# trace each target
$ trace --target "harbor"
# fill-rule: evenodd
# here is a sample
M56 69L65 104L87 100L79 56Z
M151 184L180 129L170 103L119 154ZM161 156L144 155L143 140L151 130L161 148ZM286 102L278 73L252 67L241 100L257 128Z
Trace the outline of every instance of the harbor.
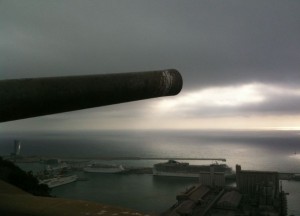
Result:
M166 0L162 1L138 0L113 1L97 0L88 1L76 0L51 1L25 0L0 0L0 75L0 216L12 215L31 216L253 216L300 216L300 42L300 0L202 1Z
M204 171L199 173L197 178L191 178L187 175L185 179L181 176L156 176L155 182L160 184L164 182L169 183L175 182L179 179L184 179L183 181L189 185L187 189L181 193L176 195L177 202L168 209L164 211L161 215L167 216L196 215L235 215L237 212L241 215L274 215L283 216L287 215L287 194L282 188L282 182L280 182L280 176L279 172L247 170L242 170L238 164L235 169L234 181L229 182L225 175L225 172L218 172L218 170L214 170L214 166L210 164L208 173ZM95 172L90 172L87 176L98 179L103 178L114 179L113 176L120 177L124 174L132 174L132 178L139 179L136 175L141 174L148 174L152 175L151 168L129 168L129 167L117 173L99 173L96 177ZM256 196L257 191L252 189L260 185L260 198ZM283 173L282 176L285 177L291 175L291 173ZM269 188L267 194L264 193L265 188ZM200 206L198 200L204 200ZM258 204L253 205L254 202Z
M163 158L135 157L108 157L86 158L64 158L56 159L45 157L40 157L36 156L34 157L22 157L15 159L10 159L20 164L33 163L47 164L46 160L47 161L51 160L55 160L59 161L51 168L54 169L66 168L70 171L84 171L88 166L96 161L101 164L108 166L112 163L118 163L118 161L140 161L144 160L149 161L153 160L154 161L178 161L182 162L187 161L209 161L208 165L212 165L216 163L216 161L226 162L226 158L181 158L177 157L171 158ZM116 172L119 174L153 174L153 167L137 166L139 165L131 166L120 164L118 165L124 167ZM279 172L279 180L299 180L300 173L292 172ZM235 172L233 171L226 177L229 179L235 179ZM109 172L105 167L103 172ZM60 167L63 163L66 167ZM199 176L198 174L193 177L198 178Z
M220 215L224 214L233 215L237 212L241 215L252 215L248 212L257 212L262 211L260 206L271 205L263 210L266 214L279 215L287 215L287 193L283 191L281 179L287 179L290 181L294 181L291 177L298 174L292 173L282 173L266 171L242 171L237 164L235 171L231 168L212 161L207 165L197 165L186 163L184 159L177 161L173 160L165 161L157 163L152 167L145 167L118 165L109 165L107 160L92 160L82 159L74 160L59 158L44 158L45 159L39 161L40 167L44 167L44 178L40 176L40 184L45 184L52 188L52 195L62 197L76 199L76 193L80 194L81 199L83 198L81 188L85 188L87 193L92 193L87 188L98 185L102 195L120 190L120 186L125 183L119 184L116 182L128 179L128 182L140 184L140 180L157 185L173 184L177 185L176 193L172 196L178 200L175 204L162 203L159 211L163 216L199 215ZM272 199L272 201L266 201L253 207L253 202L252 197L249 201L244 201L245 191L254 186L248 185L251 177L253 180L253 185L268 183L274 191L269 194L269 198L260 198L260 200ZM170 172L169 175L154 175L153 170L158 166L162 166ZM18 165L24 164L30 167L30 164L38 164L34 162L29 163L25 157L19 157ZM150 205L146 211L157 216L157 211L153 212ZM139 209L134 203L138 204L139 202L129 199L133 203L132 208ZM195 170L199 174L190 177L189 172L193 173ZM181 174L174 177L174 168ZM196 203L200 199L204 200L205 205ZM225 171L232 171L232 175L225 175ZM96 197L94 201L107 202ZM225 168L222 173L217 167ZM113 181L114 189L109 187ZM115 204L114 200L111 201L107 204ZM94 165L96 170L89 170ZM233 203L230 197L234 197L235 202ZM136 198L143 195L134 194ZM23 159L27 163L20 163ZM241 214L241 207L245 212ZM110 162L115 164L118 160ZM271 197L271 194L278 194L275 196ZM65 191L67 190L73 191L72 193ZM269 183L272 178L273 183ZM168 195L172 195L169 190ZM252 177L248 176L251 172ZM45 178L47 175L52 177ZM171 208L167 209L168 204ZM272 205L275 203L282 203L278 204Z
M51 196L74 200L84 200L132 209L151 215L158 215L165 212L177 202L176 196L190 188L199 185L201 181L209 181L210 165L217 164L215 159L225 159L217 161L218 164L225 164L234 171L231 176L225 176L225 181L220 173L216 173L218 184L224 183L226 187L236 187L237 183L235 168L235 164L241 164L245 170L259 171L278 171L278 180L282 182L283 191L287 193L288 215L299 215L298 205L297 201L300 194L300 183L297 179L299 159L293 151L285 150L283 145L271 146L275 141L260 146L237 144L233 145L224 143L219 148L213 143L201 144L197 143L186 145L190 139L183 143L174 141L168 143L164 140L158 141L151 145L136 143L134 138L130 138L130 142L126 141L125 135L131 137L126 133L118 135L119 145L112 138L111 145L112 151L101 146L101 141L110 139L101 133L101 140L93 141L95 139L91 132L87 143L79 140L82 135L72 134L67 137L74 137L70 141L58 135L47 142L42 141L45 137L35 136L33 140L22 139L21 152L17 146L12 154L6 154L5 159L9 159L15 163L24 170L35 173L42 170L57 171L61 168L66 172L62 175L77 175L77 180L71 182L52 187L50 192ZM162 164L165 169L169 166L188 167L189 172L195 168L198 173L198 177L182 177L154 175L153 169L155 164ZM114 166L117 171L121 165L124 170L114 173L88 172L83 169L93 164L101 165L96 167L99 172L103 169L102 165ZM160 149L162 143L169 149L176 148L176 152L165 152ZM205 134L190 135L194 139L200 140ZM6 152L12 152L11 141L7 145ZM230 150L225 152L221 151L222 147ZM198 159L205 159L206 154L209 160L195 160ZM179 162L168 164L169 160ZM175 173L172 167L169 174ZM242 152L246 147L248 152ZM99 133L94 136L99 138ZM149 134L149 139L154 135Z

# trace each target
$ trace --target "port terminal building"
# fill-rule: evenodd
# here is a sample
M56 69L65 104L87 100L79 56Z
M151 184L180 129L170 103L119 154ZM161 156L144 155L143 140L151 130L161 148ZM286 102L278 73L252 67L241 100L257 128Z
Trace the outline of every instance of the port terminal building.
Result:
M258 216L287 216L287 208L286 195L280 186L279 179L279 175L277 172L267 171L242 170L240 165L236 165L236 187L225 186L224 173L213 172L215 171L211 167L210 172L203 172L199 174L199 185L194 186L179 194L176 197L177 202L165 212L161 214L164 216L225 216Z

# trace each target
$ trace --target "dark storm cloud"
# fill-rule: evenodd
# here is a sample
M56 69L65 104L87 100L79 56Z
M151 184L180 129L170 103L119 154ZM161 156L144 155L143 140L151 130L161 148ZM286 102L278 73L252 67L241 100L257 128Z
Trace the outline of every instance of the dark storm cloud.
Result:
M288 88L299 88L300 76L300 12L300 1L259 0L243 1L236 0L218 1L205 0L201 1L181 1L177 0L155 1L113 1L78 1L74 0L54 1L26 0L28 1L2 0L0 4L0 79L73 75L155 70L169 68L176 68L182 73L184 81L183 93L186 93L211 87L236 85L256 82L270 84ZM299 97L274 94L270 94L267 102L260 104L246 104L240 108L229 107L225 108L201 109L197 111L197 107L184 107L185 115L197 116L214 115L242 115L264 113L275 114L298 114ZM145 115L149 110L153 100L114 108L101 108L98 115L109 118L132 118ZM97 116L97 111L86 110L79 113L76 117L88 118L87 113L92 116ZM58 115L61 121L67 121L73 114Z
M127 71L146 70L165 68L178 68L183 74L186 88L190 88L204 85L221 85L225 83L236 83L248 81L259 81L297 83L300 79L300 39L300 1L273 1L162 1L158 2L150 1L2 1L0 9L1 39L1 79L31 76L52 76L74 74L106 73Z

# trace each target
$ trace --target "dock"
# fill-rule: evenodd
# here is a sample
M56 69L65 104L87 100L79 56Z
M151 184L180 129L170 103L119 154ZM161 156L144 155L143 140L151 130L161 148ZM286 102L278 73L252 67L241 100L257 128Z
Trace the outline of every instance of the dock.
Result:
M102 160L106 161L123 160L202 160L217 161L221 161L226 162L226 159L224 158L199 158L191 157L193 158L185 157L98 157L88 158L84 157L86 158L76 158L64 159L64 161L73 160Z

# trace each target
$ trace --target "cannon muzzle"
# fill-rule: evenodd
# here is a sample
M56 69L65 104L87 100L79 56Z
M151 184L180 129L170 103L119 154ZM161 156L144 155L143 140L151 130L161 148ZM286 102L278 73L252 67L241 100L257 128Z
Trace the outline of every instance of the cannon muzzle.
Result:
M146 99L164 96L169 96L178 94L181 90L182 86L182 78L180 74L177 70L171 69L169 70L112 74L93 75L60 77L38 78L33 78L6 80L0 80L0 122L3 122L45 115L96 107Z

